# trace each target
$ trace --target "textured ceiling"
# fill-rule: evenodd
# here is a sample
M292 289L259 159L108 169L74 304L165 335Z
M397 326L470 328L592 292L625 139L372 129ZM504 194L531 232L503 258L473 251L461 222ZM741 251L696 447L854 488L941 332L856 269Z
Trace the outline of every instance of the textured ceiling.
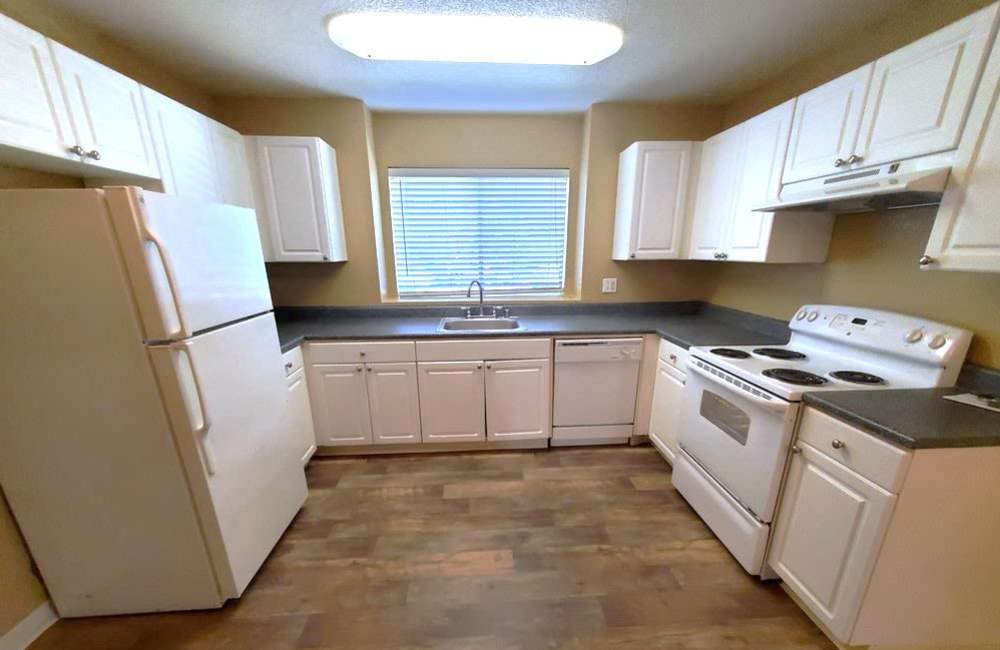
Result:
M662 101L725 102L763 82L790 63L848 40L851 33L873 22L906 0L450 0L50 0L51 4L96 25L137 52L151 56L173 72L217 95L300 95L335 94L361 98L376 110L579 111L598 101ZM496 13L593 18L616 23L625 29L625 44L619 53L593 66L548 66L365 61L337 48L325 35L325 19L330 15L356 9L466 13Z

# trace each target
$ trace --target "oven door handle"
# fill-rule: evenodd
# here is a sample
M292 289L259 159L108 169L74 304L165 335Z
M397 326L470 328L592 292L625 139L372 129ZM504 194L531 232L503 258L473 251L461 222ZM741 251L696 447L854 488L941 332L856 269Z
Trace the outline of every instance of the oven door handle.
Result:
M698 366L694 363L689 363L687 368L707 380L735 392L743 398L767 409L778 412L786 412L790 406L789 402L776 398L772 400L757 396L735 385L731 385L723 379L714 375Z

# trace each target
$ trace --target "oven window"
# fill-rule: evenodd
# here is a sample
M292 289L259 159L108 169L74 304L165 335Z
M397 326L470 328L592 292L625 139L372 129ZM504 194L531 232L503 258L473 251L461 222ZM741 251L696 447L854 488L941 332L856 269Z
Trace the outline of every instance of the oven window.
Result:
M745 412L716 394L708 390L703 390L699 414L732 438L741 445L746 446L750 425L750 418Z

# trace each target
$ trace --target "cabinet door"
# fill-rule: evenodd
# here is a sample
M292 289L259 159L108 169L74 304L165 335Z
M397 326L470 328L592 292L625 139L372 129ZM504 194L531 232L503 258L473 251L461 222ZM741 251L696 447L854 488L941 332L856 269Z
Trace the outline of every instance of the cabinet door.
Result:
M842 642L849 640L895 501L894 496L805 443L799 442L791 463L780 505L773 543L769 558L770 565L811 611Z
M992 5L890 54L877 60L864 113L859 140L854 153L862 157L861 165L873 165L957 148L987 52L998 9L997 5Z
M316 450L316 440L304 367L301 368L287 378L289 419L300 450L303 465L307 464Z
M994 47L969 116L969 126L960 146L949 180L930 235L922 268L1000 272L1000 219L995 206L1000 205L1000 40Z
M486 385L487 440L542 439L551 437L551 382L550 363L548 359L533 360L497 361L487 362Z
M684 374L659 358L653 392L649 434L655 445L672 464L676 453L681 401L685 378Z
M0 14L0 143L73 160L80 159L67 151L77 143L71 125L51 54L44 36Z
M409 443L417 443L421 441L420 428L420 416L416 369L416 363L374 363L366 365L366 378L372 429L373 443L378 444Z
M248 164L243 136L233 129L212 120L207 120L210 134L220 194L220 200L225 203L251 208L255 207Z
M485 440L485 392L482 360L466 362L430 362L418 364L418 377L420 416L423 442L460 442Z
M217 203L221 198L210 134L208 118L176 101L143 86L141 92L152 134L160 175L165 193Z
M787 156L782 176L783 184L835 173L846 169L845 165L837 161L846 161L854 151L874 64L869 64L807 92L797 98Z
M774 213L757 212L752 209L771 200L776 200L780 191L782 170L786 155L795 100L791 100L749 120L744 126L746 142L740 183L736 200L735 215L729 228L725 253L731 261L764 261L767 256Z
M256 142L262 196L269 226L273 261L327 261L330 257L326 198L324 194L323 169L320 158L318 139L293 137L257 137Z
M729 225L733 217L736 191L740 184L740 173L745 137L744 125L739 125L713 137L703 143L696 202L691 227L690 258L695 259L717 259L724 249Z
M158 177L156 162L141 95L141 86L135 81L55 42L49 41L69 108L70 117L81 146L88 152L95 152L84 156L85 161L97 167L153 178Z
M634 168L633 189L632 199L628 208L631 213L619 216L632 219L630 259L677 259L681 253L682 236L686 212L687 187L693 145L689 142L639 143L636 154L637 158Z
M362 364L312 364L309 368L308 384L315 425L316 440L318 445L357 445L372 444L372 434L364 369Z

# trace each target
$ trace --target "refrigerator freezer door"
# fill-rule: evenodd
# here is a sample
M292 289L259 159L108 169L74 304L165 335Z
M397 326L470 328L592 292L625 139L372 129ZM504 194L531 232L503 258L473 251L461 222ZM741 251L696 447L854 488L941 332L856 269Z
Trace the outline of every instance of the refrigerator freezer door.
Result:
M144 338L148 341L181 340L200 331L271 310L272 306L254 211L247 208L205 202L131 188L104 188L105 194L144 326Z
M288 396L274 318L270 313L211 331L186 340L149 348L165 400L173 431L186 466L190 484L203 525L224 597L238 597L244 590L304 502L307 492L297 434L293 431L287 403Z

